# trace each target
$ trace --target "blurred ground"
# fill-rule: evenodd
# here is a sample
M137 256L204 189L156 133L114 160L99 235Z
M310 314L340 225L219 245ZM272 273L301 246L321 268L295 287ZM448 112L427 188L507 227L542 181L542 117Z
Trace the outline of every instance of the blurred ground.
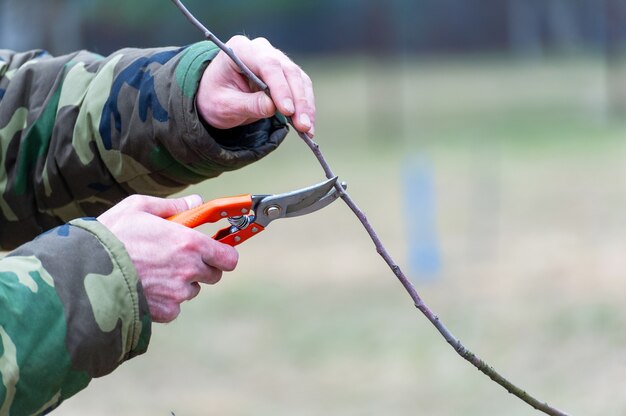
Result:
M304 62L316 85L319 110L318 139L332 167L349 185L350 193L365 212L396 260L413 276L424 299L470 349L539 398L576 415L626 415L626 309L624 302L626 283L626 124L607 116L604 66L591 57L530 63L485 57L475 60L400 61L387 66L366 60ZM214 287L205 287L198 300L185 305L180 319L169 325L155 325L149 352L92 385L54 413L61 415L218 415L222 416L339 415L538 415L460 359L418 312L386 266L349 210L340 202L315 215L276 223L262 235L240 246L240 268ZM406 267L408 256L403 170L414 157L428 160L433 169L437 232L443 267L437 279L423 279ZM306 147L292 133L283 147L262 162L196 188L207 198L247 192L280 192L318 182L324 176Z

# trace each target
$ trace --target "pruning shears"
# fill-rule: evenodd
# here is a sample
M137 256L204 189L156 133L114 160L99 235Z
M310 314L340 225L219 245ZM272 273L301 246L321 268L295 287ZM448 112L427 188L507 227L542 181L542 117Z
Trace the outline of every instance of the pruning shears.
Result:
M231 225L216 232L212 238L223 243L234 246L243 242L262 231L273 221L277 219L293 217L309 214L325 207L340 197L340 192L335 188L338 178L334 177L316 185L281 194L265 195L253 195L249 194L220 198L209 201L197 207L169 217L168 220L193 228L206 223L214 223L226 218ZM341 188L347 189L346 182L341 182Z

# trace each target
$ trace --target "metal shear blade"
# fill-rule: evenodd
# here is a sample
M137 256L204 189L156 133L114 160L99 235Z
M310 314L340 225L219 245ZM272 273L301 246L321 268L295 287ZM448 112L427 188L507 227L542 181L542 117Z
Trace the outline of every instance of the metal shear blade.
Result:
M260 200L255 210L256 216L256 222L265 227L272 221L279 218L295 217L311 213L325 207L338 198L340 193L335 188L338 177L334 177L321 183L305 188L283 194L266 196ZM345 190L348 186L343 182L341 185Z

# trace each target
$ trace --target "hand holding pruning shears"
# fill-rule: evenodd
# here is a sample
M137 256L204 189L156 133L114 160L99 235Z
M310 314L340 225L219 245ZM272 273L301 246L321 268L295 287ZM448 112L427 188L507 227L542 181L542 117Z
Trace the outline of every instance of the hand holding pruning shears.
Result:
M181 302L193 299L200 292L200 283L213 284L219 282L223 271L232 271L236 267L238 256L234 246L261 232L274 220L298 216L314 212L330 204L340 196L335 187L337 177L313 186L282 194L272 195L245 195L215 199L204 204L198 195L177 199L164 199L145 196L131 196L101 215L98 220L105 225L124 243L136 269L154 321L159 322L170 322L178 316ZM190 229L208 222L216 222L226 218L230 225L216 233L212 238L200 232ZM166 217L171 221L162 221Z
M300 216L314 212L328 205L340 196L335 187L336 177L313 186L286 193L274 195L244 195L222 198L210 201L197 207L169 217L171 221L193 228L206 223L213 223L226 218L231 225L218 231L212 238L218 241L233 246L237 245L262 231L273 221L277 219ZM346 190L346 183L341 183L342 187Z

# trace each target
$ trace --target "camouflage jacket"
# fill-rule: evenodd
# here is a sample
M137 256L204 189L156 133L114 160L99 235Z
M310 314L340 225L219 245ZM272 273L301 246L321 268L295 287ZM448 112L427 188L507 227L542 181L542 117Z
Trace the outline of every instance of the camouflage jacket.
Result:
M122 362L147 350L151 323L146 302L134 268L121 242L92 218L130 194L137 193L166 196L187 186L256 161L280 145L288 129L279 118L266 119L249 126L219 131L201 123L193 102L200 76L218 49L211 43L203 42L183 48L124 49L106 58L84 51L56 58L38 50L20 54L0 49L0 247L17 248L0 261L0 415L25 415L45 413L86 386L92 378L110 373Z

